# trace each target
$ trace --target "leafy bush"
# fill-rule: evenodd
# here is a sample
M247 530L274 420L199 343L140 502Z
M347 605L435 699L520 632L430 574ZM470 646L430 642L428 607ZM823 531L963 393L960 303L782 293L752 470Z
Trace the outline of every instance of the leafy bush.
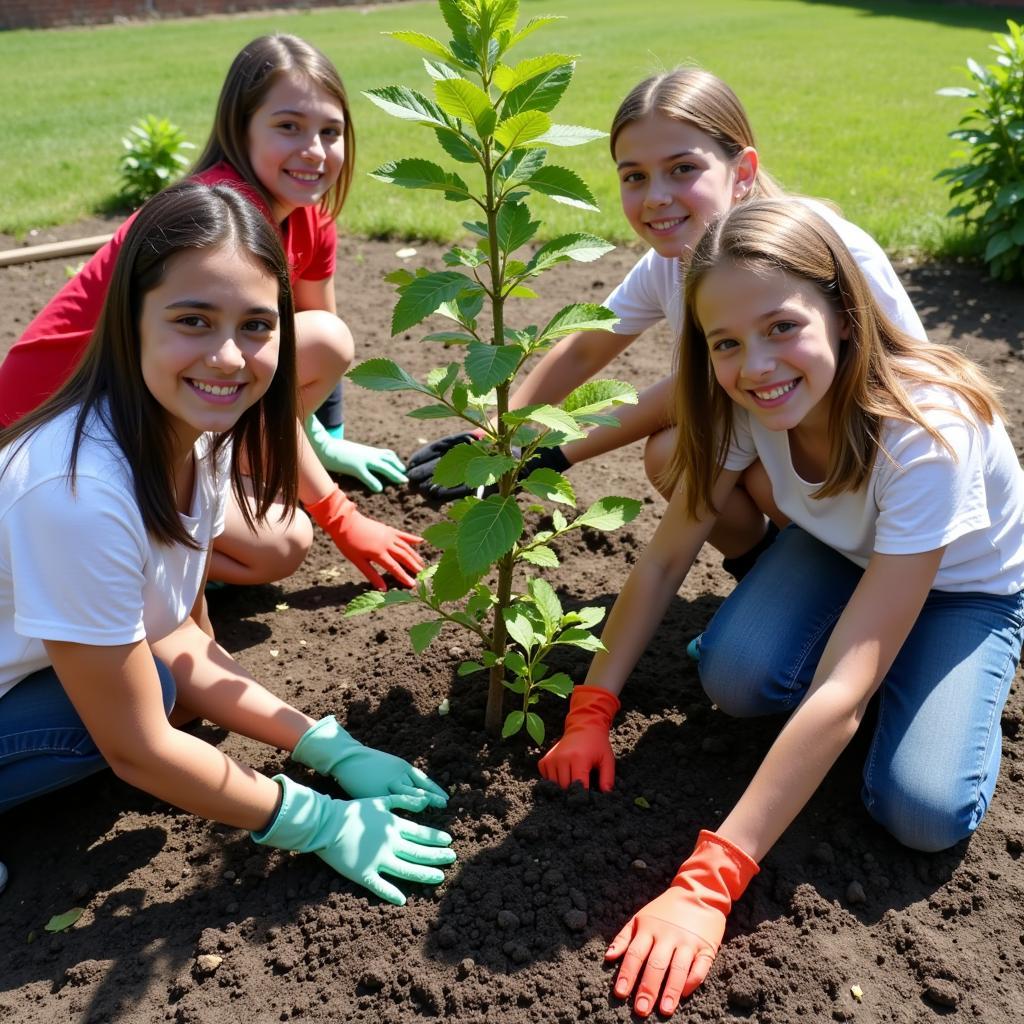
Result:
M1009 34L996 34L990 49L996 53L996 62L985 67L968 58L966 73L973 86L944 88L938 94L978 100L948 136L965 145L953 155L966 161L941 171L936 177L949 179L950 197L958 203L947 214L951 217L962 216L984 245L983 256L993 276L1007 280L1024 277L1024 41L1020 25L1008 19Z
M575 172L546 162L548 147L585 144L605 134L588 128L553 123L549 116L573 78L574 57L548 53L509 64L508 50L554 18L536 17L517 32L519 0L438 0L452 39L447 43L415 31L389 34L425 52L424 66L433 83L433 99L410 88L391 86L370 90L366 96L391 115L428 127L449 157L471 169L480 184L475 190L460 174L421 158L403 158L380 167L371 176L399 187L436 190L446 201L471 204L479 218L463 223L473 242L449 249L440 272L398 270L389 277L400 293L392 319L392 334L403 333L437 312L453 326L427 335L423 341L465 347L465 358L434 370L420 383L389 359L372 359L349 372L354 382L376 391L413 391L430 401L409 415L426 421L455 417L482 435L454 446L440 459L434 478L438 484L495 490L488 496L469 496L451 506L444 520L425 529L425 537L443 553L438 563L421 572L415 592L368 593L349 603L348 616L386 605L417 601L432 614L409 631L415 650L423 652L448 622L470 630L484 649L479 660L462 663L459 675L490 670L486 729L508 736L524 728L537 743L543 742L544 723L532 709L543 690L564 698L574 686L566 673L551 673L546 661L554 648L565 645L591 652L603 648L591 631L604 617L601 607L565 612L549 582L533 577L516 589L516 568L556 568L560 562L550 542L579 527L613 530L637 516L641 502L617 497L601 499L570 521L562 511L576 507L574 488L559 471L529 465L538 451L584 436L587 426L616 422L606 411L617 404L637 402L635 389L619 381L591 381L574 390L560 407L542 404L509 411L509 392L517 374L529 358L575 330L612 327L616 316L602 305L578 304L563 308L543 326L512 327L504 321L507 298L537 296L526 283L565 260L593 261L614 247L586 232L560 236L521 258L515 254L532 240L539 226L524 199L534 193L582 209L596 210L591 190ZM517 695L519 707L502 720L505 689ZM497 567L496 587L485 581Z
M125 151L120 159L121 196L134 207L140 205L179 177L189 162L182 151L194 148L193 144L187 141L179 128L166 119L148 115L129 128L129 134L121 139Z

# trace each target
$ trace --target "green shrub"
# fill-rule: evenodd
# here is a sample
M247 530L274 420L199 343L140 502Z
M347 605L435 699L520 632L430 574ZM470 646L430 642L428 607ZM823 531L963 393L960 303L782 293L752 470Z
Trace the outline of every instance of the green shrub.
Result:
M964 218L983 246L983 257L994 277L1010 280L1024 277L1024 41L1020 25L1008 20L1009 34L995 34L995 43L989 48L997 54L995 63L984 67L968 58L966 73L973 87L952 87L939 90L940 95L963 97L978 101L949 136L964 145L953 154L964 162L941 171L936 177L949 179L951 197L956 203L947 216Z
M421 383L389 359L371 359L350 371L351 380L375 391L415 391L430 403L409 415L421 420L455 418L482 435L451 447L433 473L437 484L494 490L489 496L468 496L450 506L446 518L422 531L443 556L419 576L417 590L365 593L350 603L346 615L360 614L385 605L418 601L431 617L409 629L413 648L422 653L449 622L470 630L482 649L479 660L462 663L459 675L489 671L486 729L508 736L523 729L539 744L544 738L544 722L532 709L544 691L565 698L574 686L566 672L552 672L546 661L556 648L604 649L592 631L605 614L598 606L566 612L551 585L542 579L516 580L516 570L558 568L553 539L582 527L612 531L637 516L642 503L630 498L604 497L570 520L565 513L577 506L573 486L559 471L536 465L537 452L583 436L589 426L616 422L607 410L637 400L633 386L618 381L591 381L574 390L560 407L545 403L509 410L511 384L528 359L575 330L609 328L617 321L614 312L593 303L568 305L542 326L513 327L504 320L508 297L536 297L531 285L545 271L568 260L591 262L613 247L587 232L564 235L523 253L541 226L524 200L537 195L581 209L597 209L591 191L577 173L546 161L549 148L585 144L606 134L580 126L555 124L549 116L574 77L574 57L549 53L509 63L508 50L554 18L536 17L517 32L519 0L438 0L452 39L447 43L415 31L390 34L428 54L423 64L433 83L433 98L403 86L372 89L365 95L389 114L425 126L459 167L457 172L417 157L406 157L377 168L372 177L403 188L432 190L447 201L469 206L473 219L463 223L472 240L445 253L443 271L397 271L388 277L399 289L391 333L403 333L436 313L448 319L450 328L426 335L423 342L464 347L465 358L431 371ZM503 718L502 697L509 690L519 706Z
M139 205L181 176L189 162L182 151L194 148L193 144L187 141L179 128L166 119L149 115L130 127L129 132L121 141L125 150L120 159L121 196L134 207Z

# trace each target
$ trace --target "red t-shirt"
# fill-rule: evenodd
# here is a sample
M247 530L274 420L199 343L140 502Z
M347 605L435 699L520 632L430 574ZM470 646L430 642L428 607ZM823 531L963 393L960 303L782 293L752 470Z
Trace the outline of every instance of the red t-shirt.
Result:
M121 243L136 214L132 215L35 317L0 365L0 424L7 425L36 408L69 378L84 352L100 314ZM320 281L334 275L337 235L333 219L317 207L299 207L288 216L283 240L293 285L298 280ZM235 187L272 219L263 199L228 165L223 163L194 177L208 185L223 183Z

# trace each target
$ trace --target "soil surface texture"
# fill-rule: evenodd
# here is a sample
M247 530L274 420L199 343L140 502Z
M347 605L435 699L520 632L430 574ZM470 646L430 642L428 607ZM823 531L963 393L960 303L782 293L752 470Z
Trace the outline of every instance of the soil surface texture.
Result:
M11 873L0 903L0 1017L19 1024L50 1024L55 1021L208 1024L292 1021L397 1024L442 1017L459 1024L627 1021L631 1007L610 997L613 969L602 962L606 945L632 913L663 890L702 827L714 829L743 790L782 724L780 720L731 721L709 703L683 650L731 589L714 551L704 551L631 679L613 733L618 783L611 794L559 790L537 776L538 750L524 738L493 742L482 731L485 683L454 671L471 650L468 636L446 629L422 658L413 654L405 629L422 617L411 605L345 621L341 609L367 585L320 534L304 567L281 585L217 591L209 599L220 642L258 679L316 718L332 712L360 739L415 761L452 793L448 809L416 816L453 834L459 859L437 889L409 886L409 905L394 908L333 874L319 859L257 848L245 833L194 818L125 785L107 771L0 818L0 857ZM1024 694L1019 673L1002 721L1004 756L994 803L974 838L945 853L924 856L901 847L871 821L860 802L858 782L869 729L863 728L797 821L782 837L730 918L725 944L705 985L674 1015L677 1022L967 1022L1018 1024L1024 1015ZM934 340L957 344L991 370L1003 389L1019 454L1024 450L1024 291L993 283L977 267L905 264L899 271ZM612 603L665 505L645 480L638 444L574 469L570 475L582 505L609 493L643 497L644 509L632 524L614 533L578 535L559 549L563 567L547 574L567 607ZM338 306L356 334L359 359L386 354L415 373L447 361L443 350L412 335L388 338L393 289L382 281L403 243L343 239L339 261ZM345 393L349 437L408 453L446 426L406 418L414 397L376 395L348 384ZM541 280L542 299L513 311L512 323L540 322L565 303L602 300L638 254L621 249L595 264L561 267ZM65 260L0 270L0 351L7 347L67 276ZM395 487L373 496L352 485L348 490L371 516L421 532L438 514L417 495ZM329 785L274 750L203 725L198 733L244 763L321 787ZM652 330L605 373L646 386L670 371L671 339ZM550 738L560 734L566 704L546 695L540 706ZM28 243L97 233L104 223L91 222L37 234ZM56 935L43 930L51 915L84 907L76 925ZM440 248L422 244L405 266L440 267ZM588 656L575 650L560 666L582 681Z

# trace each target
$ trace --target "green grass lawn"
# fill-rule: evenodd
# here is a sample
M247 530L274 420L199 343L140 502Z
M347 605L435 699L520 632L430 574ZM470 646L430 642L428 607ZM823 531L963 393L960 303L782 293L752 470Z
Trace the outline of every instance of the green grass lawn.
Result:
M1005 11L919 2L772 0L522 0L522 17L554 13L566 18L523 42L515 58L552 50L579 55L576 79L554 116L557 121L607 129L618 101L640 77L685 61L696 61L730 82L750 111L764 164L792 191L828 197L890 249L939 254L956 247L955 230L945 219L945 188L932 177L951 160L946 131L954 127L967 101L937 97L936 88L965 82L956 70L969 55L985 62L990 33L1005 28ZM436 193L411 192L377 183L364 174L387 160L406 155L440 156L431 133L384 116L359 92L392 82L432 90L416 51L379 33L404 28L442 36L444 27L435 4L422 2L353 10L0 34L0 231L21 235L34 227L72 221L109 206L117 190L116 164L125 127L149 112L173 119L198 146L207 135L222 77L235 51L262 32L289 31L309 39L336 62L351 94L358 138L357 179L341 221L348 233L452 239L470 209L439 202ZM547 236L582 228L621 241L632 237L618 207L616 177L604 142L552 154L584 176L598 195L601 214L588 214L536 198Z

